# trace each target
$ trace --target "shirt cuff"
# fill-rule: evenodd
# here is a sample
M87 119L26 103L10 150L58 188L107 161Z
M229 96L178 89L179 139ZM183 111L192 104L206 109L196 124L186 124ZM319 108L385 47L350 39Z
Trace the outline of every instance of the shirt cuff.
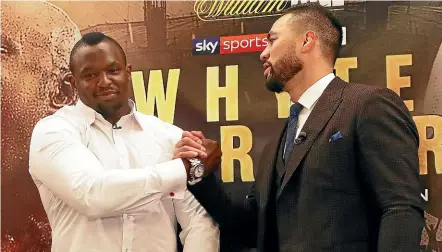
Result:
M185 167L183 161L180 159L175 159L170 161L159 164L156 165L156 170L160 178L161 184L161 190L163 194L163 198L179 199L183 199L185 190L187 186L187 175Z

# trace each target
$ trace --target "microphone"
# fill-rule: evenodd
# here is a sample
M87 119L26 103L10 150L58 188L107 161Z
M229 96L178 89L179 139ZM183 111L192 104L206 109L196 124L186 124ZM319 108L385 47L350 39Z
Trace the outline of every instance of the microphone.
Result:
M114 129L122 129L122 127L120 126L115 125L117 124L113 124L112 127Z
M294 143L297 145L301 143L306 139L307 135L305 132L301 131L298 136L295 140Z

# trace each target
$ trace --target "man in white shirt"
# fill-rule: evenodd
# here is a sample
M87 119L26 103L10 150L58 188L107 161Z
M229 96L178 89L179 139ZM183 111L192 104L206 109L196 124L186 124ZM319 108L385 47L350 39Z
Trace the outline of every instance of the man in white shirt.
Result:
M155 117L142 114L136 111L134 103L129 98L129 91L131 66L127 63L124 51L116 41L101 33L88 33L79 40L72 50L70 58L70 69L73 75L68 78L71 85L77 89L80 99L75 106L67 106L38 122L33 131L30 148L30 173L38 189L52 229L52 251L68 252L72 251L136 251L173 252L177 251L176 236L178 222L182 228L180 239L185 251L219 251L219 229L203 208L186 188L188 177L186 171L191 164L186 160L197 156L205 157L205 149L195 149L190 145L183 148L175 148L178 143L185 143L182 130Z

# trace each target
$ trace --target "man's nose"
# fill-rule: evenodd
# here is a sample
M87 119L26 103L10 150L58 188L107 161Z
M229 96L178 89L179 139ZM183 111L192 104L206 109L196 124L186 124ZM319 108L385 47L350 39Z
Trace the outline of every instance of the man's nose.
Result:
M105 87L106 87L112 84L112 81L111 80L106 73L101 73L100 76L100 80L98 84L98 86Z
M268 45L260 55L260 60L263 62L267 61L269 57L270 53L268 52L270 51Z

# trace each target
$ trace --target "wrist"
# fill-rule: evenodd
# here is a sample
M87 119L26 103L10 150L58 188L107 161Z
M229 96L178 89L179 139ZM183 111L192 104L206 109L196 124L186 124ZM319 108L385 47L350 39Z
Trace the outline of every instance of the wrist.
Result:
M186 170L187 177L187 181L191 180L190 179L190 174L191 164L189 160L185 158L181 158L182 161Z
M204 169L204 165L199 158L192 158L188 160L190 163L190 169L189 173L188 182L189 185L193 185L201 181L203 176L205 172Z

